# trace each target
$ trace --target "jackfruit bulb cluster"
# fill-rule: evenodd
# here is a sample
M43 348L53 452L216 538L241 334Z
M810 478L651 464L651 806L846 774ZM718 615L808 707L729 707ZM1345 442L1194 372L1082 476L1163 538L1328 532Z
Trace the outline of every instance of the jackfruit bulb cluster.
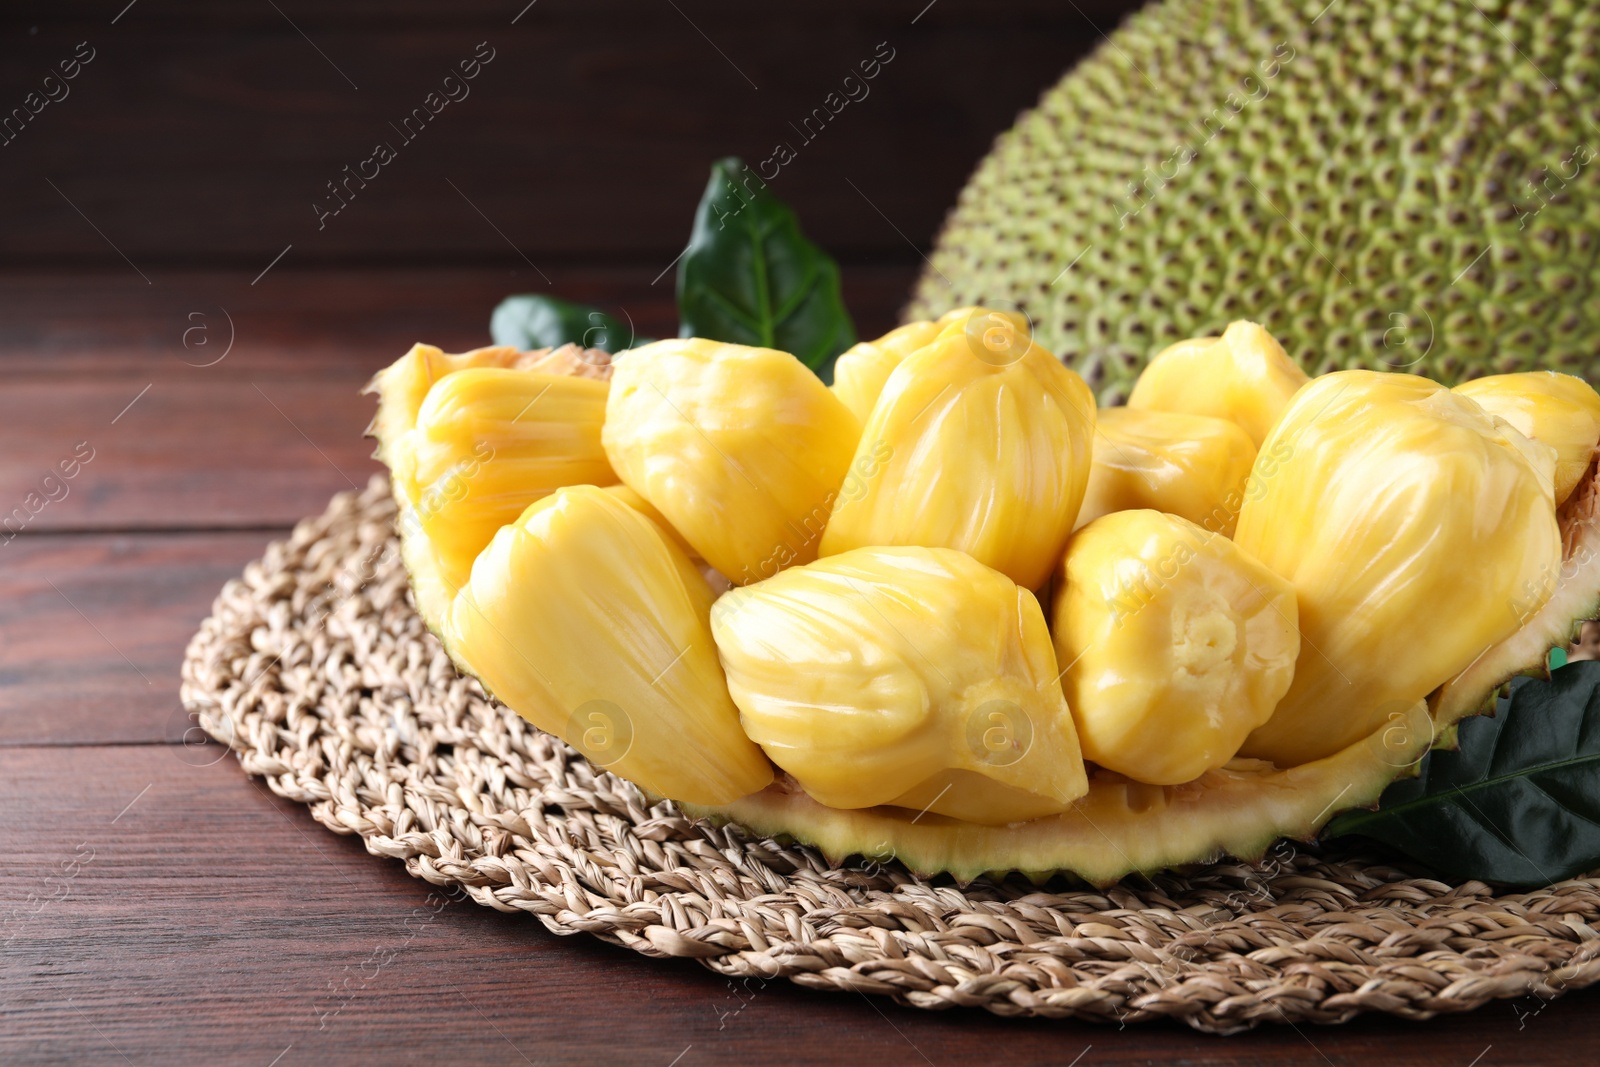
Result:
M1308 379L1262 326L1244 321L1164 350L1134 383L1128 406L1099 409L1083 379L1043 346L1021 314L977 305L905 325L842 356L831 388L787 352L691 338L655 342L623 354L414 351L377 376L379 455L390 465L419 609L458 665L530 722L653 795L817 843L834 853L873 852L874 837L915 843L922 866L961 872L1015 866L1104 872L1184 862L1314 827L1343 806L1368 802L1449 724L1385 753L1396 715L1429 716L1431 696L1470 667L1515 672L1505 645L1552 596L1563 567L1562 504L1592 491L1600 396L1577 377L1514 373L1450 389L1417 375L1351 370Z

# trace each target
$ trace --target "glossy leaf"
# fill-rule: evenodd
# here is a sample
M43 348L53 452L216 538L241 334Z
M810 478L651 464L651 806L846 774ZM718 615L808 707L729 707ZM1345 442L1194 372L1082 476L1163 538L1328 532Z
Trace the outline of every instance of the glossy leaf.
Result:
M788 351L829 381L834 358L855 342L855 329L842 299L838 265L824 252L802 235L794 212L771 192L766 183L734 157L717 161L695 217L690 243L679 264L677 283L681 337L696 337Z
M1582 660L1556 670L1549 681L1521 677L1513 682L1510 696L1499 699L1495 717L1468 719L1459 726L1459 751L1434 751L1423 760L1418 777L1393 784L1382 795L1377 811L1350 811L1331 821L1323 837L1357 835L1380 841L1448 875L1516 886L1544 886L1600 867L1600 662Z
M647 343L649 338L635 338L632 328L596 308L541 294L521 294L507 297L495 309L491 317L490 329L495 344L512 346L522 350L553 348L569 343L614 353Z

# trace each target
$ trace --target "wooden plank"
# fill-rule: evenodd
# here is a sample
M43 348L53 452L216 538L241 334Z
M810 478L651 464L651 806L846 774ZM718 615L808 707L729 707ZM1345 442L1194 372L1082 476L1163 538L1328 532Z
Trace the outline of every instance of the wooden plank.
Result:
M211 4L185 11L145 2L110 26L102 6L68 15L38 4L0 42L0 99L15 107L85 40L95 52L58 103L46 104L3 149L0 192L9 210L0 263L98 265L156 276L166 263L230 263L253 275L291 245L285 264L451 262L525 267L563 258L665 262L680 251L711 160L732 152L757 165L787 143L796 157L765 170L815 238L844 258L916 260L964 182L993 139L1133 4L1101 5L1093 22L1072 5L1027 2L992 13L980 4L832 0L821 12L804 0L758 5L685 1L681 4L538 4L513 26L514 4L415 21L352 6L327 14L309 4L263 5L218 18ZM485 40L495 55L458 102L444 104L414 137L396 129ZM382 142L396 154L333 198L327 185L347 181ZM892 59L869 83L843 84L880 46Z
M201 764L192 750L146 746L0 750L0 841L8 859L0 868L0 1059L9 1064L68 1062L318 1064L413 1062L700 1065L895 1063L1117 1064L1466 1065L1590 1062L1600 1023L1592 991L1553 1001L1499 1002L1471 1015L1417 1024L1375 1018L1333 1028L1270 1027L1233 1039L1206 1038L1178 1026L1115 1027L1000 1019L980 1012L925 1013L858 996L818 994L779 983L738 988L690 963L651 961L583 937L554 938L533 920L442 899L392 861L367 855L356 841L328 833L303 810L244 780L231 758Z
M0 544L0 744L48 744L183 741L191 723L176 697L183 651L223 583L260 555L272 534L254 532L141 535L29 536Z
M633 321L640 337L676 336L677 323L671 255L634 267L598 267L575 264L548 264L549 284L527 268L414 268L309 270L280 265L254 286L251 271L156 271L149 287L130 271L17 271L0 274L0 352L9 382L23 377L112 376L143 382L158 374L180 381L253 380L288 377L325 377L361 381L420 340L454 352L487 344L490 311L504 296L520 292L543 292L601 306L620 319ZM842 271L846 299L863 337L876 336L894 326L916 274L916 265L847 264Z
M0 426L5 427L0 457L0 525L31 534L54 530L290 525L304 515L320 511L334 491L360 486L379 468L362 433L374 409L373 398L359 395L357 382L183 380L169 373L146 379L13 382L0 395ZM82 458L70 481L58 476Z

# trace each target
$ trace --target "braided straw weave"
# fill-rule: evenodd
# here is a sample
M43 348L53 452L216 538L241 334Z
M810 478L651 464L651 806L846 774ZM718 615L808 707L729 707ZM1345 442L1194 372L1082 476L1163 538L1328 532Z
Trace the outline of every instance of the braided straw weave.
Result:
M1227 862L1128 880L1107 891L1075 891L1062 880L1042 889L1017 877L962 886L916 878L895 865L835 869L810 849L686 818L669 803L650 805L638 791L487 698L474 680L461 676L411 606L393 532L394 509L385 480L376 477L365 492L341 494L226 586L187 652L182 699L210 735L235 749L244 767L336 832L361 834L370 853L402 859L409 872L435 885L460 887L481 905L535 915L556 934L588 933L653 957L694 957L720 974L887 995L916 1007L980 1006L1001 1015L1066 1016L1123 1023L1175 1017L1200 1030L1227 1034L1266 1022L1339 1022L1365 1011L1419 1018L1471 1009L1495 998L1550 997L1600 980L1600 879L1576 879L1533 892L1497 896L1481 882L1452 886L1371 861L1284 845L1261 863Z

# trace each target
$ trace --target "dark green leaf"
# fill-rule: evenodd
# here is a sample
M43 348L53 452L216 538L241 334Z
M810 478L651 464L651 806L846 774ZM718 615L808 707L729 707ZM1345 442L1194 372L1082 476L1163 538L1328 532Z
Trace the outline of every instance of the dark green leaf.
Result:
M599 309L540 294L524 294L507 297L495 309L491 317L491 334L496 344L513 346L525 350L558 347L569 342L614 353L645 343L648 339L634 337L632 329Z
M1390 785L1376 810L1347 812L1331 822L1323 837L1358 835L1380 841L1448 875L1516 886L1540 886L1600 868L1600 661L1578 661L1556 670L1549 681L1524 677L1514 680L1509 697L1500 698L1494 718L1472 718L1460 724L1458 752L1434 751L1422 761L1419 777Z
M802 235L794 212L770 191L758 176L732 156L717 162L697 211L690 243L680 262L677 279L681 334L790 352L829 381L834 357L855 342L854 326L842 300L838 264Z

